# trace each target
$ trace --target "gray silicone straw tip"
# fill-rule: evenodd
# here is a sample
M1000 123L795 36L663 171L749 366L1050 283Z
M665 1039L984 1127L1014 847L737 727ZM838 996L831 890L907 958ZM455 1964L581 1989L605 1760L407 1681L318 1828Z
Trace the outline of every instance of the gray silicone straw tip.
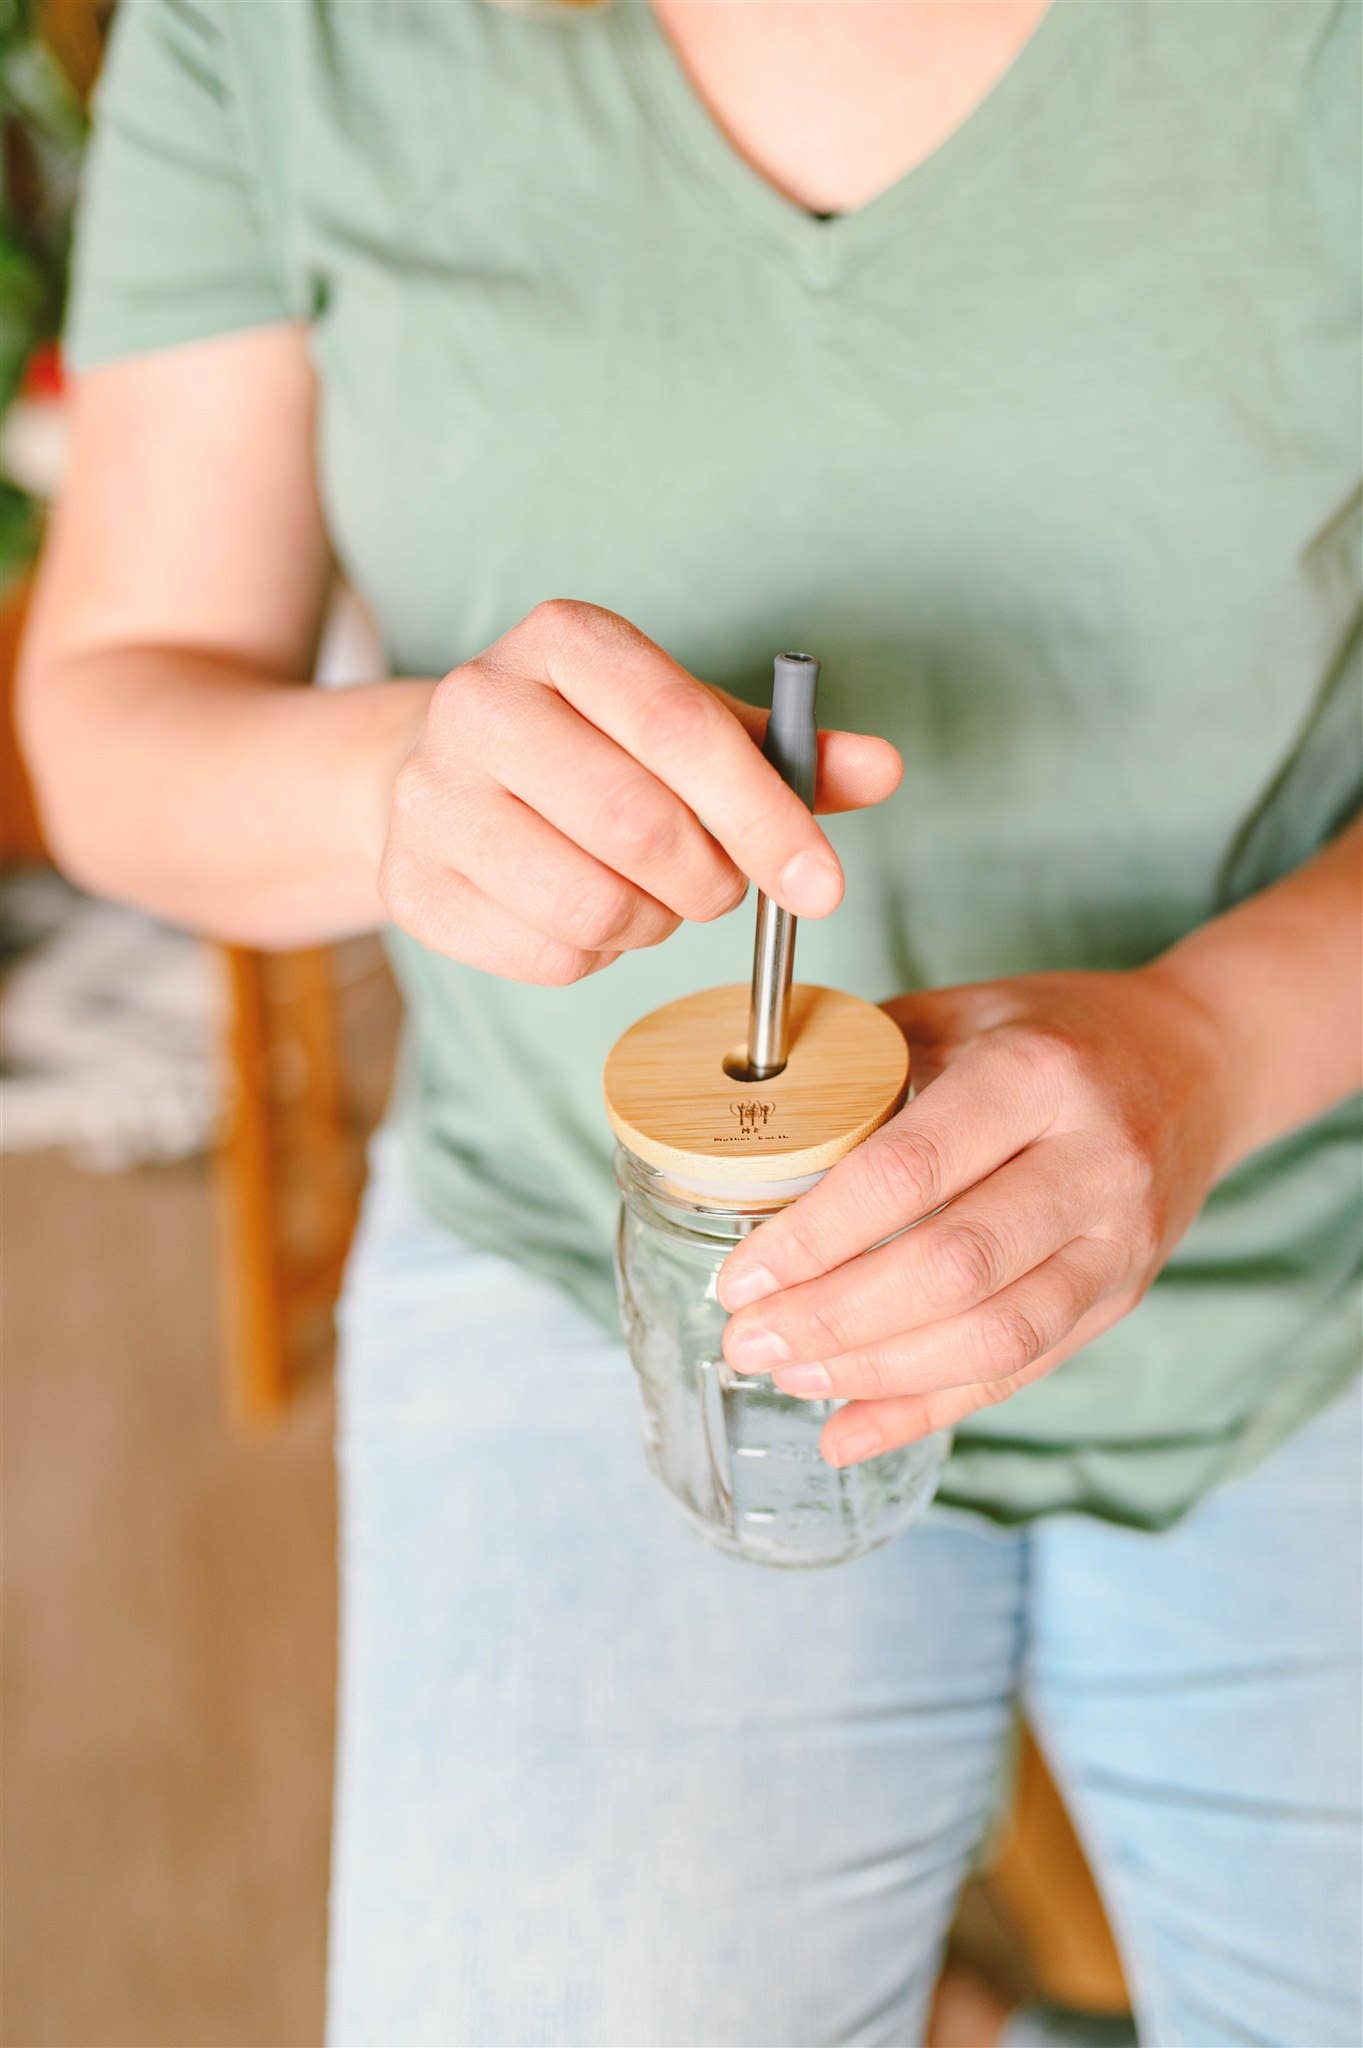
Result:
M810 654L791 652L775 657L771 714L764 745L766 757L807 806L813 806L817 765L817 732L815 698L821 664Z

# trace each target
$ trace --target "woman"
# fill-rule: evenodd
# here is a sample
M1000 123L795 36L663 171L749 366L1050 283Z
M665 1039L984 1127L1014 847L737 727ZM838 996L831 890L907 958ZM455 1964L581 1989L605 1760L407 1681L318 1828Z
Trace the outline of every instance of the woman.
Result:
M468 0L125 0L106 81L76 271L73 481L52 538L26 667L26 728L54 845L78 878L208 931L265 946L313 943L386 922L411 1012L397 1138L382 1143L344 1313L345 1626L331 2032L344 2043L903 2043L917 2039L953 1898L990 1817L1013 1703L1023 1693L1099 1868L1149 2041L1356 2044L1358 1530L1356 1365L1358 977L1358 5L1292 0L1227 8L1053 0L673 0L516 14ZM646 1008L745 971L747 920L724 921L750 878L801 916L804 977L895 1001L921 1084L906 1111L730 1261L728 1356L801 1394L849 1396L823 1440L840 1463L955 1425L941 1509L924 1529L841 1575L784 1578L709 1556L643 1478L607 1272L613 1201L597 1077L612 1039ZM796 643L824 657L823 830L799 811L752 745L772 651ZM397 680L336 694L305 691L333 551L376 609Z

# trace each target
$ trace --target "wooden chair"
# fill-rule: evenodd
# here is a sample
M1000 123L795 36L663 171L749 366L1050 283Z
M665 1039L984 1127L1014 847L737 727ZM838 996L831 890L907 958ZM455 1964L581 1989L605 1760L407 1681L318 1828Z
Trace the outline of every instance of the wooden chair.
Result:
M240 947L216 947L222 963L227 995L224 1034L226 1105L214 1162L221 1230L220 1276L225 1400L230 1415L240 1426L257 1426L278 1420L301 1373L310 1342L331 1316L353 1227L361 1178L359 1139L348 1114L340 1054L333 954L326 948L271 955Z

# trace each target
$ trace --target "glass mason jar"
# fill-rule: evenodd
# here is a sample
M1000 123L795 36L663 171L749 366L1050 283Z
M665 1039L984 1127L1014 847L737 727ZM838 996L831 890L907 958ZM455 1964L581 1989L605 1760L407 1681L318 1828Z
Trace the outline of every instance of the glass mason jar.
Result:
M801 1194L821 1176L704 1190L673 1179L619 1144L614 1158L622 1199L615 1265L623 1325L643 1396L645 1453L651 1469L706 1540L734 1555L770 1567L806 1568L848 1561L887 1542L923 1515L932 1498L951 1439L945 1432L847 1469L830 1466L818 1450L822 1424L839 1403L786 1396L767 1378L734 1374L722 1355L721 1340L727 1317L716 1296L716 1277L729 1251L761 1222Z

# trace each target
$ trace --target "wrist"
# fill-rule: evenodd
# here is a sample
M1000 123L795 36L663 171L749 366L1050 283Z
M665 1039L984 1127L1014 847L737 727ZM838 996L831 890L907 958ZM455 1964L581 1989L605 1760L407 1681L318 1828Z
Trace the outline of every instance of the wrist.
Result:
M1212 1184L1217 1183L1274 1132L1263 1110L1272 1090L1271 1048L1265 1045L1244 1005L1228 999L1234 992L1219 971L1212 971L1194 935L1135 972L1135 978L1166 1007L1184 1058L1195 1068L1197 1093L1206 1102L1215 1128L1212 1159Z
M352 846L375 885L389 828L395 782L401 768L421 737L435 684L424 680L404 679L366 686L345 694L353 698L357 710L362 711L353 754L354 765L349 810L349 829Z

